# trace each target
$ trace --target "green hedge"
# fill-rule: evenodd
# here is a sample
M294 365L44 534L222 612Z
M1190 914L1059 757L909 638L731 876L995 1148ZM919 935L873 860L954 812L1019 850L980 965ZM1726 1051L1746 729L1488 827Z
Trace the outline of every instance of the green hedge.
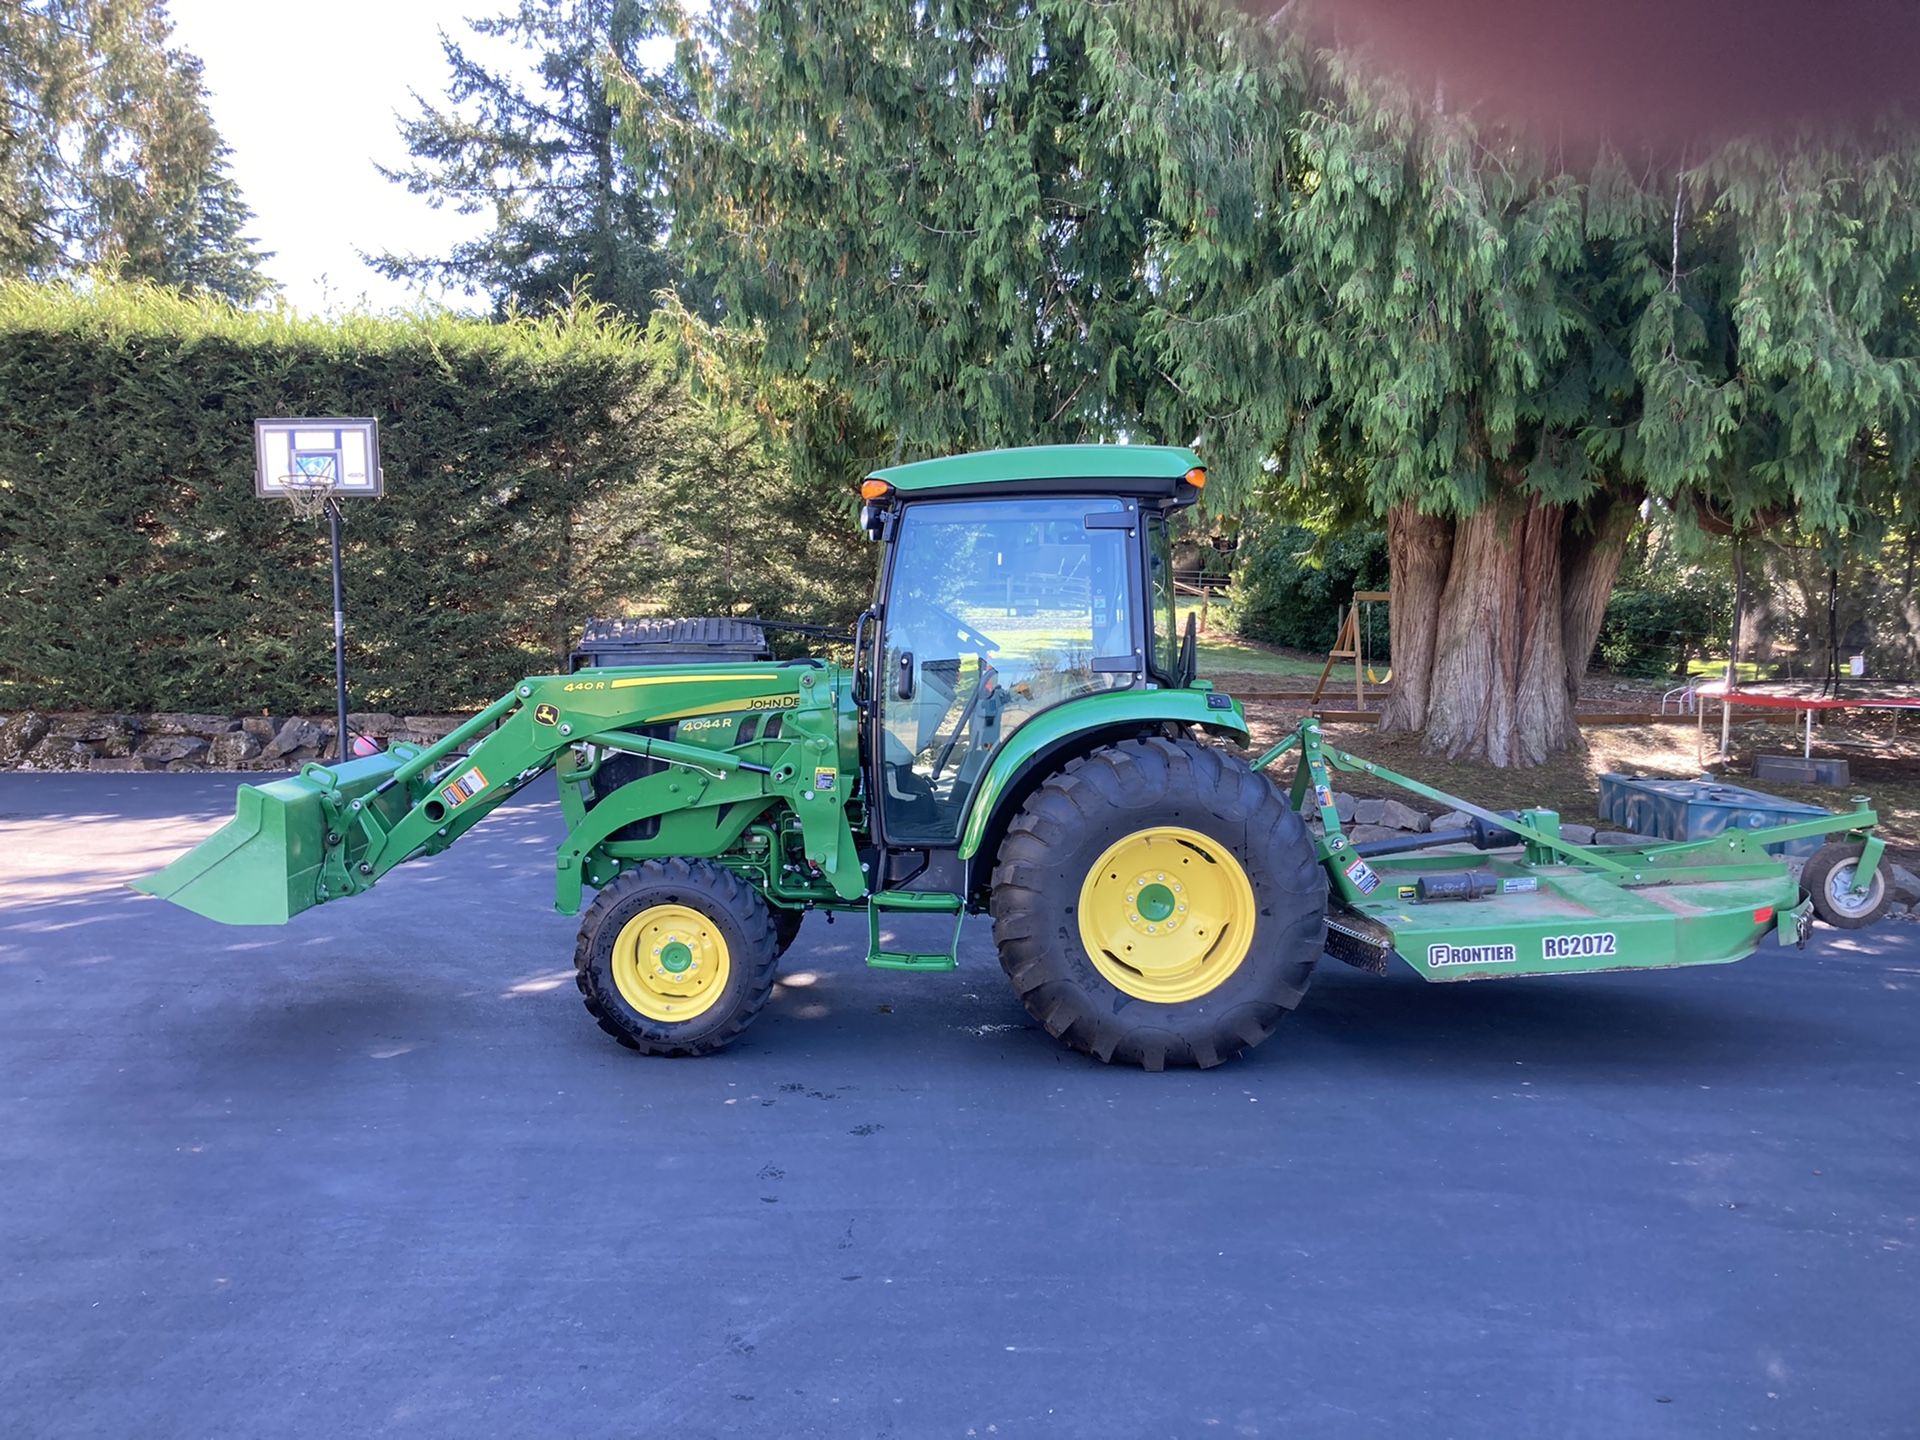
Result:
M1385 531L1352 530L1324 540L1316 531L1299 525L1264 526L1245 538L1235 556L1234 623L1237 632L1251 639L1311 652L1325 652L1331 647L1355 590L1387 590L1389 571ZM1388 658L1388 624L1384 606L1372 606L1366 647L1369 657Z
M327 711L331 688L331 612L325 526L253 497L252 420L275 415L370 415L379 418L387 497L348 504L346 569L354 706L413 713L480 705L523 674L556 666L584 615L713 592L705 566L683 564L657 539L659 504L679 502L710 474L716 453L739 457L635 333L591 309L500 326L441 314L321 320L234 309L139 286L39 287L9 283L0 289L0 708ZM794 568L791 546L778 535L758 542L740 563L753 574ZM801 529L846 526L836 513Z

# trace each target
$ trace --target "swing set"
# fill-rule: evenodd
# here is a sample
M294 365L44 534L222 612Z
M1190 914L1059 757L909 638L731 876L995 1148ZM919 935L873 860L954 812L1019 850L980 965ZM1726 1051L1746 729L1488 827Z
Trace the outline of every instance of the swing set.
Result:
M1353 666L1355 710L1366 711L1366 684L1384 685L1391 681L1391 668L1379 675L1368 663L1366 651L1374 604L1387 605L1390 601L1391 591L1355 591L1313 694L1311 703L1315 708L1319 706L1331 675L1339 661L1350 660Z

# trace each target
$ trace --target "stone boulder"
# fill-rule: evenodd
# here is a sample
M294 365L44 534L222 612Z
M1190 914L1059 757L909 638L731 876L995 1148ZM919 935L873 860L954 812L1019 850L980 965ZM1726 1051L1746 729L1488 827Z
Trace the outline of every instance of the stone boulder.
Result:
M439 740L452 731L466 717L442 716L407 716L392 737L409 743L430 744Z
M11 717L0 725L0 765L17 765L48 736L51 722L44 716L34 711L25 711Z
M1336 815L1343 824L1354 820L1356 799L1350 794L1336 791L1333 796L1333 801Z
M1357 844L1380 840L1404 838L1402 831L1376 824L1358 823L1345 829L1345 834L1350 843Z
M132 734L137 727L133 717L116 714L99 714L87 713L52 718L49 731L53 737L95 743L117 740Z
M1472 817L1461 811L1452 810L1431 819L1429 827L1433 830L1451 830L1465 828L1470 824Z
M225 770L239 770L261 754L264 745L260 739L243 729L229 732L216 737L209 744L205 761L210 768Z
M402 728L402 721L392 714L383 712L350 712L347 718L350 733L384 739Z
M331 732L309 719L297 717L286 721L274 736L263 748L263 754L268 758L291 757L304 750L318 753L318 749L329 739Z
M192 735L153 735L142 742L134 752L136 757L153 765L161 765L196 760L207 752L210 743L207 739Z
M1423 832L1428 830L1430 822L1426 815L1395 799L1383 800L1378 823L1393 829L1402 831Z
M1380 825L1387 801L1375 798L1360 799L1355 805L1352 818L1354 822L1363 825Z
M24 757L25 764L34 769L50 771L68 771L88 768L94 758L92 750L83 743L72 739L48 735L39 741Z
M144 727L149 734L163 736L211 736L224 733L234 728L238 722L231 716L184 712L161 712L147 717Z
M239 724L241 730L256 739L264 746L275 737L284 723L284 719L262 715L250 715L241 718Z
M140 733L133 723L113 728L93 743L92 747L97 756L108 758L124 758L132 756L140 739Z

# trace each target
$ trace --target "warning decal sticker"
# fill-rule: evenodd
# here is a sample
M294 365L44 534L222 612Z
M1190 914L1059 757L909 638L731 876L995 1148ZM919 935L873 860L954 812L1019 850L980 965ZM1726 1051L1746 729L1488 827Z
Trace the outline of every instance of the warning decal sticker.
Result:
M1366 863L1363 859L1356 859L1345 870L1346 875L1363 894L1370 894L1380 883L1378 875Z
M456 779L442 788L441 795L450 806L458 806L485 789L488 782L479 767L473 767Z
M833 767L818 767L815 772L814 790L819 791L829 791L834 788L837 772Z

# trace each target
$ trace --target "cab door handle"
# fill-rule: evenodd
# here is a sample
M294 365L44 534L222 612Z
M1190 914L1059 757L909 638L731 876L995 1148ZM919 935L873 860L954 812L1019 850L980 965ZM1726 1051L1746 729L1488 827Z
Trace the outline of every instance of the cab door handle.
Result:
M903 700L912 699L914 692L914 657L912 651L903 651L898 655L895 688L896 697Z

